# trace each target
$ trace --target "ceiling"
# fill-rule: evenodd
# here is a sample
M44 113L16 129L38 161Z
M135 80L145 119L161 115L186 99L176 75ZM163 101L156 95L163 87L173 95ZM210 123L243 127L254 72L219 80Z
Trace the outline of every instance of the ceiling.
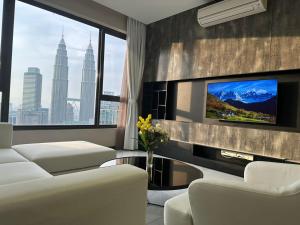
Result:
M193 8L214 0L92 0L114 10L126 15L146 24L152 23L179 13Z

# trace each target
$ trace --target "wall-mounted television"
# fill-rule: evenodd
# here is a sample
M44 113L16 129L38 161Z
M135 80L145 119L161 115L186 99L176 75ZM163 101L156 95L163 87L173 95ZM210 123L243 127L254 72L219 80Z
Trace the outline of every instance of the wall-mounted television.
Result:
M245 81L220 82L216 83L208 83L207 88L206 114L206 118L227 121L254 123L259 123L276 124L277 107L278 84L277 80L249 80Z

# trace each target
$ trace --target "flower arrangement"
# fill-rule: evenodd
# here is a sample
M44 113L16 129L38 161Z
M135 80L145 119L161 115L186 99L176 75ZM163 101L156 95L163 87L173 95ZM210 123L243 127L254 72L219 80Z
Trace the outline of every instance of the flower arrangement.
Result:
M152 121L152 115L150 114L144 119L143 117L139 116L139 122L138 120L137 125L139 132L139 143L144 147L145 151L149 151L153 150L158 147L159 144L167 143L169 139L167 132L162 129L159 123L155 124L155 126L153 126Z

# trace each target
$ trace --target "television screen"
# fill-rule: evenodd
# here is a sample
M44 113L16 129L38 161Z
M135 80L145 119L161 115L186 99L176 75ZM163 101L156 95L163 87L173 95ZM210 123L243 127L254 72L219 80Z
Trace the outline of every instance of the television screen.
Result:
M277 80L254 80L252 81L239 81L229 82L209 83L207 88L206 118L230 121L244 122L263 123L276 124L277 102Z

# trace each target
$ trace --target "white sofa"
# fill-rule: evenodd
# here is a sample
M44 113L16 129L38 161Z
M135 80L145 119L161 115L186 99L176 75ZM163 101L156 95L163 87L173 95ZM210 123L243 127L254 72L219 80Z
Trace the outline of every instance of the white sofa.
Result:
M145 218L147 187L147 175L145 171L128 165L110 167L54 176L34 162L15 151L11 146L12 126L8 124L0 124L0 224L3 225L117 225L141 225L145 224ZM54 162L55 155L51 155L50 162ZM72 164L76 170L78 166ZM67 161L71 161L67 156Z
M245 170L244 182L222 180L200 179L193 182L189 187L188 192L167 201L165 205L165 225L286 225L300 225L300 219L299 207L300 203L300 166L292 164L285 164L266 162L253 162L248 165Z

